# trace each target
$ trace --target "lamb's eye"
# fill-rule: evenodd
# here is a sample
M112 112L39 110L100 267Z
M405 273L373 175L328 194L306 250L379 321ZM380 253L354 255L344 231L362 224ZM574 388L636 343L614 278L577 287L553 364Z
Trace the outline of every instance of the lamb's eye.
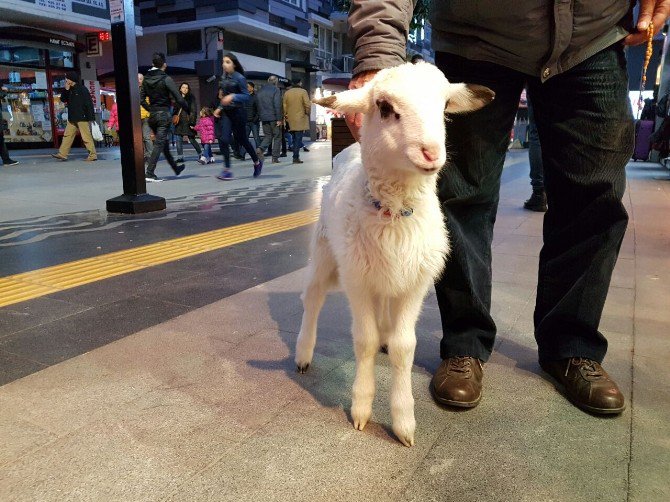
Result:
M378 100L376 103L380 110L380 114L382 119L388 118L390 115L394 114L397 121L401 116L397 113L396 113L392 105L388 101L384 100Z

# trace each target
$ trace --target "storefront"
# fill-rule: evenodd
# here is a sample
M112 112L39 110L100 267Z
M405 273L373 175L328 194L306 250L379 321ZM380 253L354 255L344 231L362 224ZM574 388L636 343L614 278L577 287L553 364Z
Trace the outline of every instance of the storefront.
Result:
M2 128L9 149L28 148L45 148L58 146L63 135L67 120L67 111L65 105L59 99L65 83L65 72L77 68L77 53L83 50L83 46L74 40L35 29L10 27L0 29L0 86L6 89L7 95L0 103L2 107Z

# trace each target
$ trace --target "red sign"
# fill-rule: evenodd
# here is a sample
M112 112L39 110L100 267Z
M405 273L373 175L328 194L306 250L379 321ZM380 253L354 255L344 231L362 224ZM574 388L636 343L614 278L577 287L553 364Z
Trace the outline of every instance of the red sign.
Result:
M100 32L98 35L98 39L103 42L109 41L111 40L111 36L109 32Z

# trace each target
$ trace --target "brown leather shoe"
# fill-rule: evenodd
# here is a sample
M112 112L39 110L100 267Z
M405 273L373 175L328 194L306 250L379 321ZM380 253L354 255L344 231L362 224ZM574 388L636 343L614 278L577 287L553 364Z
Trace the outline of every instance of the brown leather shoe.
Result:
M85 161L90 162L97 161L97 156L93 156L89 155L85 160Z
M481 361L476 358L465 356L460 356L444 359L433 377L430 387L434 399L441 404L465 408L475 407L481 400L483 369Z
M617 385L598 362L584 358L575 357L556 361L540 362L542 369L563 385L566 397L576 406L581 409L596 414L619 414L626 408L624 397Z
M66 161L67 159L68 158L64 156L59 153L55 153L50 155L57 160Z

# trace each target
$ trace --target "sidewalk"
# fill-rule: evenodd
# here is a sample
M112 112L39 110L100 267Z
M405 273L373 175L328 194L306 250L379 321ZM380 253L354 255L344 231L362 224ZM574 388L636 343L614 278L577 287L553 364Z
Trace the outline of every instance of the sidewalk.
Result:
M611 286L601 327L611 343L605 365L625 393L629 408L618 418L597 418L575 409L542 375L537 363L532 321L537 258L541 244L542 215L519 209L530 188L524 175L504 182L494 240L493 312L500 331L494 355L485 367L484 398L477 408L467 411L448 410L435 405L427 389L432 373L439 365L440 322L434 295L429 295L417 329L418 341L413 377L417 422L416 447L401 446L391 433L388 401L390 378L388 356L379 353L376 365L378 387L372 420L362 432L353 430L349 416L354 368L347 304L341 293L331 294L321 315L315 358L308 374L298 375L294 370L293 351L302 309L299 297L302 271L291 273L0 387L0 426L4 443L0 453L0 500L78 500L267 501L271 500L432 501L667 501L670 464L670 345L667 340L670 323L670 225L670 184L666 170L651 164L629 164L629 186L625 201L631 219Z

